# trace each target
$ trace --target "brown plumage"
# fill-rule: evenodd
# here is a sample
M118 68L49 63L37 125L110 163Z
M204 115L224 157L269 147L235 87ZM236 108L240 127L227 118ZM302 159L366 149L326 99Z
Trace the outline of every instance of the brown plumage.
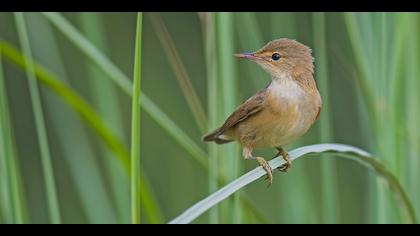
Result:
M211 133L203 137L203 141L214 141L218 142L221 138L219 136L223 135L225 132L250 116L262 110L264 101L265 101L265 97L266 89L263 89L255 95L250 98L241 105L230 115L222 126ZM234 141L232 140L224 140L224 142Z
M268 164L262 157L252 157L253 148L276 148L278 151L277 155L282 155L286 162L279 170L287 171L291 164L287 153L282 147L305 133L317 119L320 113L321 105L321 99L313 77L313 60L310 48L294 40L286 39L278 39L269 42L262 48L254 53L242 54L235 54L240 58L252 59L271 75L272 82L266 87L240 105L227 119L222 126L203 137L203 141L212 141L221 144L236 140L242 145L244 158L256 160L267 171L269 182L272 182L272 173Z

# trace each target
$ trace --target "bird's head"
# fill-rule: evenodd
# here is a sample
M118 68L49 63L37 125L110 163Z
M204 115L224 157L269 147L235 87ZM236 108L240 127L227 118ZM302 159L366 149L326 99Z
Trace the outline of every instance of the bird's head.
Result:
M235 54L236 57L241 58L249 59L257 63L272 76L272 79L279 79L293 75L303 72L313 74L313 58L311 54L311 49L295 40L283 38L281 39L277 39L269 42L263 47L257 51L252 53L247 53Z

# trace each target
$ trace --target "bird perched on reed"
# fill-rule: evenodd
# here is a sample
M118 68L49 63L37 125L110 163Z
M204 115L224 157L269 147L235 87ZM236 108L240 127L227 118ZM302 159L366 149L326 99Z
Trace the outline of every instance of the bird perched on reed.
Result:
M261 66L271 77L271 83L241 104L226 120L222 126L201 138L207 142L213 141L218 144L223 144L233 141L238 141L242 145L243 157L247 160L256 160L264 169L267 173L267 178L271 186L273 176L271 168L266 160L261 157L254 157L251 152L256 148L276 148L278 152L276 156L281 155L286 162L278 169L285 172L291 165L288 154L283 147L307 132L312 125L319 117L322 103L313 75L314 70L313 61L310 48L294 40L282 38L268 42L265 46L253 53L234 54L237 57L252 60Z

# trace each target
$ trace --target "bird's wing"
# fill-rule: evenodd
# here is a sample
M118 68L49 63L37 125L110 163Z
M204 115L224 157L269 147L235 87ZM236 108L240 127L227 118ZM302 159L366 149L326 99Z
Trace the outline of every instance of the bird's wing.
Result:
M263 109L267 91L266 87L265 89L259 91L258 93L251 97L243 103L227 118L225 122L222 126L211 133L203 137L203 141L211 141L215 140L218 136L222 135L225 131L243 121L253 115L257 113Z
M226 120L224 124L220 127L222 133L228 129L232 127L251 116L257 113L262 110L264 103L265 99L266 89L263 89L240 105Z

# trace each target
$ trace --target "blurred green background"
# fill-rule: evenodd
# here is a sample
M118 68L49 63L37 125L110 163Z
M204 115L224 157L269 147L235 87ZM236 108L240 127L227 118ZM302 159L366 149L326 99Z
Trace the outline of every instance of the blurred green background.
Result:
M145 13L143 21L141 141L142 197L142 223L165 223L218 188L256 166L255 162L242 160L238 143L219 146L201 143L201 136L221 124L236 106L268 83L270 79L261 68L251 62L234 60L232 53L257 50L270 40L286 37L295 39L311 47L315 60L315 79L324 101L320 119L305 136L288 146L288 150L308 144L335 142L353 145L369 151L394 174L407 192L417 214L420 210L419 168L420 134L420 61L419 14L413 13L245 13ZM0 223L130 223L130 181L127 169L130 143L131 99L130 94L135 42L136 13L25 13L21 15L0 12ZM406 223L405 217L400 212L401 206L385 182L364 166L351 160L326 156L321 158L313 156L297 160L287 174L275 171L273 184L269 189L261 178L197 219L194 223ZM275 154L275 150L262 150L255 152L269 159ZM37 106L34 87L30 81L37 81L41 99ZM43 116L45 127L36 126L36 114ZM43 131L47 142L40 146Z

